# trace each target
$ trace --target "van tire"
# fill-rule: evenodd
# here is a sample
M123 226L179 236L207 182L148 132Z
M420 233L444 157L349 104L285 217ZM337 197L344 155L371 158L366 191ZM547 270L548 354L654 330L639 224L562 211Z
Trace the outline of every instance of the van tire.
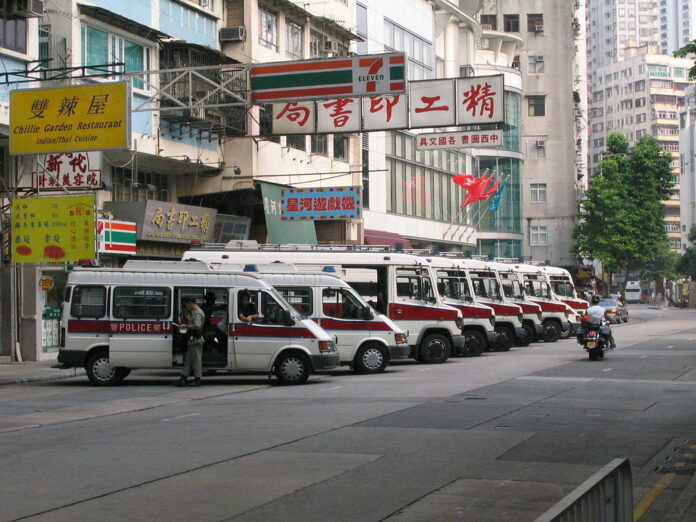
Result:
M499 333L496 343L492 347L493 351L500 352L504 352L509 351L515 342L515 338L513 330L511 328L504 326L496 326L495 331Z
M112 386L117 384L125 378L130 373L129 369L118 367L114 367L110 364L108 352L103 350L96 352L89 356L85 366L85 370L90 381L93 385L100 386Z
M384 371L388 365L389 361L388 355L384 347L376 343L368 343L359 348L354 359L353 367L356 372L368 374L373 373L380 373Z
M535 328L533 325L525 322L524 324L523 322L523 327L527 333L527 334L529 341L528 343L522 346L526 346L531 343L537 341L537 338Z
M487 341L483 334L477 330L470 329L463 331L462 335L465 337L465 342L461 352L462 356L473 357L480 356L487 347Z
M525 335L521 338L516 338L515 346L523 347L527 346L533 341L533 337L532 328L528 324L524 323L521 325L525 332Z
M446 362L450 355L452 350L451 342L447 337L441 334L429 334L420 342L418 353L419 356L418 361L427 364L440 364Z
M296 352L284 352L277 357L274 366L274 372L278 380L278 384L283 385L291 385L304 384L307 380L311 371L311 366L307 357L303 354Z
M556 342L560 339L561 333L559 325L552 321L550 321L546 323L545 322L544 327L543 336L544 342L550 343L552 342Z

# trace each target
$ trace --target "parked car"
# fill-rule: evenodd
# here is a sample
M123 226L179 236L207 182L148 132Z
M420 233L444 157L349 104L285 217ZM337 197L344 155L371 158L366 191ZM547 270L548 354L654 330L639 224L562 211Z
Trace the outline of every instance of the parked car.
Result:
M622 303L620 299L612 298L600 301L599 305L605 308L609 314L610 321L614 323L628 322L629 316L627 307Z

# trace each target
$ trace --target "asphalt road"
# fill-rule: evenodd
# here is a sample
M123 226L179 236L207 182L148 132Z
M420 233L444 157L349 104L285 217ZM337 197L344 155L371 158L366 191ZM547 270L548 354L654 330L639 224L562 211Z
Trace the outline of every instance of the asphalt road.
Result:
M635 503L642 521L663 520L696 470L696 416L693 408L696 385L696 311L663 311L632 307L632 322L614 329L619 349L592 363L574 340L535 345L471 359L454 359L444 365L395 364L379 376L362 376L343 370L313 377L305 387L278 387L259 377L220 376L206 379L203 388L174 389L175 374L163 372L135 372L116 388L92 388L84 378L0 386L0 520L303 520L532 520L613 458L628 457L633 467Z

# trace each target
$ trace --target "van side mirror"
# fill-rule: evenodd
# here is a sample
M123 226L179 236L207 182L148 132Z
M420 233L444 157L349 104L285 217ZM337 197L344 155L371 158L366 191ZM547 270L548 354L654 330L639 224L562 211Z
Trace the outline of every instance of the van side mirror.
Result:
M281 310L281 319L282 323L286 326L294 326L295 322L291 315L289 311L285 310Z
M363 309L362 318L365 320L370 320L374 319L374 315L369 307L365 306Z

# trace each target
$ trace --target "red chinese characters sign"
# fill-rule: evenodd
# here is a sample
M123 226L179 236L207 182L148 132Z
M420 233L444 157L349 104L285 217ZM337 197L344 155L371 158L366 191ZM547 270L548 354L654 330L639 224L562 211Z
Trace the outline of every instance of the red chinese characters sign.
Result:
M97 190L101 188L101 171L99 161L99 152L74 152L66 153L47 154L39 159L44 168L39 166L33 174L33 186L40 191L62 191L64 186L66 190Z
M496 147L502 145L503 134L501 130L488 130L484 131L471 131L418 134L416 141L416 150L422 150L452 149L467 148L473 148Z
M504 123L504 83L502 75L491 76L460 78L456 80L457 125L464 125L488 123Z
M361 206L360 187L339 187L324 189L299 189L283 190L281 200L281 220L319 220L326 219L341 220L359 218L361 214Z
M289 103L273 104L273 123L272 128L273 134L303 134L314 133L316 129L316 119L315 115L316 111L316 107L314 102L287 102Z
M444 127L456 125L455 94L455 82L449 78L444 80L431 80L414 82L410 83L410 122L412 128L435 127Z
M335 133L358 132L361 130L361 109L360 98L355 97L332 100L321 101L317 102L317 132L322 133Z

